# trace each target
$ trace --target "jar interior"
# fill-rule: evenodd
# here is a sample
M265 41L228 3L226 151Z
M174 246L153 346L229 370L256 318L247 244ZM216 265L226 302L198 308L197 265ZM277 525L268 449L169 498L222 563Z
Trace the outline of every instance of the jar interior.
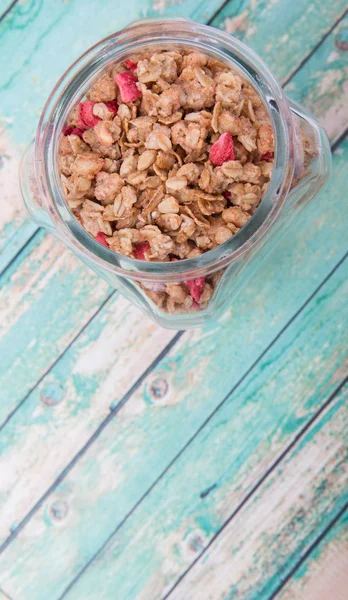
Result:
M267 84L266 79L261 78L247 60L242 60L231 52L215 48L200 39L196 39L178 43L176 38L165 40L161 39L161 43L143 41L129 44L126 52L121 49L114 48L108 60L99 58L86 65L65 87L64 92L55 108L55 118L50 123L50 129L46 138L46 149L53 163L53 178L51 173L48 179L52 185L52 195L61 218L72 232L74 237L88 250L92 248L93 254L105 261L110 266L119 266L127 272L127 276L136 278L143 274L146 281L148 273L160 280L163 272L165 282L171 276L183 279L188 274L196 275L197 268L214 272L224 263L228 264L235 251L239 253L247 250L255 233L260 231L267 220L272 221L272 214L287 183L284 177L284 165L289 166L286 155L290 141L283 138L284 128L277 103ZM276 157L274 169L268 190L250 221L230 240L218 248L204 253L198 260L192 259L182 260L179 264L167 265L153 263L149 265L120 256L103 249L86 235L79 224L75 222L65 202L61 189L57 164L57 155L60 133L73 106L77 104L97 79L108 69L110 64L125 59L137 53L174 47L200 50L221 61L241 74L254 88L261 98L271 119L275 133ZM169 267L169 271L164 275L164 270Z

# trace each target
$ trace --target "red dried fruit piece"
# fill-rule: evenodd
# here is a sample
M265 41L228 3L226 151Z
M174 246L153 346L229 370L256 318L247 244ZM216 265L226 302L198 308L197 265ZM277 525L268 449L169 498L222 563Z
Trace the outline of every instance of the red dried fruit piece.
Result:
M194 299L192 305L192 306L196 311L200 310L200 305L199 307L198 301L197 303Z
M127 59L124 64L125 64L126 68L133 72L134 71L135 71L137 67L137 63L135 63L129 59Z
M146 260L145 255L145 251L146 253L150 249L150 245L148 241L143 241L145 242L140 242L136 244L134 244L133 249L133 253L136 259L141 260Z
M133 74L128 72L123 72L116 75L115 79L120 91L120 94L122 102L130 102L134 101L142 96L142 94L138 88L136 87L137 79Z
M71 126L67 126L63 131L63 132L65 136L76 135L82 138L84 131L83 129L78 128L74 128Z
M185 282L189 290L191 297L197 302L199 302L201 296L204 288L205 282L205 276L186 281Z
M225 190L223 193L224 198L228 200L229 199L231 198L231 193L229 191Z
M106 237L108 237L105 233L101 232L98 232L96 236L96 241L98 241L98 242L106 247L109 247L109 245L106 240Z
M66 126L63 130L63 132L64 136L68 136L72 134L74 128L71 126Z
M266 153L261 156L261 160L264 161L269 161L269 160L274 158L274 152L268 152Z
M84 131L84 130L79 128L75 128L72 130L72 134L75 135L80 136L78 137L82 138Z
M225 162L231 160L235 160L234 144L233 139L230 133L224 132L219 138L212 146L210 150L210 160L214 166L221 166Z
M109 102L105 102L105 104L110 112L111 112L116 115L118 111L118 106L116 101L107 101Z
M96 102L87 100L79 104L78 125L79 128L85 129L94 127L101 119L97 116L93 114L93 108Z

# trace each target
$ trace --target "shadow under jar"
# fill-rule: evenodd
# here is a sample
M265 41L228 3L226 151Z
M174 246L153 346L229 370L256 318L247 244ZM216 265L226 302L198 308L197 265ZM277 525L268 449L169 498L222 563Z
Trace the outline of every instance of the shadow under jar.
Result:
M331 153L325 132L310 114L297 104L286 98L279 84L258 56L242 43L229 35L213 28L184 20L157 20L137 23L103 40L91 48L69 68L59 81L49 97L40 120L35 141L23 157L20 174L22 194L29 213L37 223L53 233L83 261L162 326L177 329L191 328L218 317L241 291L252 277L256 277L261 262L275 245L291 222L322 187L328 178L331 166ZM98 79L108 72L111 66L145 53L153 53L166 50L201 52L223 63L251 85L263 103L273 129L275 145L272 174L261 201L249 220L227 241L191 258L174 260L169 257L165 261L142 260L118 253L101 244L84 229L74 215L63 188L59 168L59 147L72 111L83 99ZM180 284L189 290L190 301L184 305L171 302L159 302L158 298L176 285ZM206 283L211 291L203 301L197 301Z

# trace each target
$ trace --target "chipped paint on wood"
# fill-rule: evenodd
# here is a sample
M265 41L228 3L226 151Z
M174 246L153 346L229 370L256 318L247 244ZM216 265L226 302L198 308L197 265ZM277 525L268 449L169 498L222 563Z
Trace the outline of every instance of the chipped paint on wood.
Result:
M346 0L333 0L327 3L320 0L298 0L292 3L287 0L279 0L275 3L271 0L261 0L257 2L250 0L242 0L238 2L231 0L216 16L212 24L231 33L246 43L261 56L277 77L282 80L289 77L303 60L316 46L333 25L344 14L346 7Z
M51 236L40 232L8 269L2 279L0 294L0 352L2 359L0 363L1 396L0 413L0 426L21 402L26 395L93 315L111 292L111 288L102 280L88 269L69 251L65 249Z
M194 600L198 597L202 600L231 600L236 597L242 600L268 600L282 580L306 551L315 537L326 528L348 501L348 450L347 437L348 415L348 387L337 396L334 403L310 429L281 464L262 485L250 500L228 524L171 595L171 600ZM84 599L93 598L87 594ZM103 596L98 594L99 599L103 600Z
M336 41L341 32L348 29L348 16L337 25L337 26L309 60L286 87L287 93L300 103L304 102L307 108L312 111L315 116L326 129L332 141L338 138L348 125L348 51L337 47Z
M0 250L4 253L0 258L0 272L37 229L26 215L18 190L18 157L22 155L24 149L33 139L42 108L57 80L73 61L91 45L106 36L126 26L129 22L147 17L160 17L159 11L152 8L152 0L128 0L119 10L111 0L100 2L96 0L67 2L53 0L49 3L36 0L31 2L18 2L1 22L1 62L8 67L0 71L1 105L0 113L1 123L1 147L5 145L7 151L15 157L13 164L0 171L0 189L4 185L11 200L6 211L0 211ZM204 0L198 3L194 0L187 0L180 7L171 2L162 12L162 17L178 14L200 21L208 20L222 4L223 0ZM82 35L76 35L76 22ZM61 44L61 34L64 30L64 45Z
M186 332L175 351L148 378L133 402L128 402L122 412L125 419L143 413L148 406L165 407L176 406L184 402L182 419L186 418L186 411L192 411L191 427L197 427L197 418L204 419L257 358L341 257L345 252L344 234L346 226L341 216L341 189L344 184L348 146L348 141L342 145L343 153L334 157L334 178L329 187L316 198L315 206L306 210L301 223L294 224L277 248L277 260L287 274L279 287L279 276L272 253L262 266L258 279L249 286L245 293L223 317L223 333L215 326L209 326L202 331ZM0 435L0 447L3 453L1 464L16 465L14 470L6 469L0 485L4 506L1 534L2 539L8 535L13 522L19 523L81 446L98 427L107 414L109 403L118 399L130 387L134 380L171 338L170 334L153 325L123 299L114 298L110 302L40 383ZM68 392L69 402L45 412L43 419L41 395L52 397L52 385L61 387ZM7 385L11 399L17 391L14 377ZM187 392L196 388L197 397L194 408ZM37 360L37 352L26 353L26 364ZM168 387L159 399L152 389L163 389L163 381ZM311 255L311 261L297 268L303 255ZM39 470L44 474L38 483L33 475ZM133 355L135 343L141 350L141 356ZM239 339L238 347L231 347L231 339ZM36 484L28 487L27 480L31 475ZM77 449L75 431L78 426L79 444ZM116 360L114 352L125 348L125 356L120 351ZM13 500L14 481L18 502ZM54 285L48 297L57 295ZM58 450L64 438L64 451ZM327 193L332 199L327 208ZM268 300L276 295L278 303ZM326 219L321 218L322 211L326 210ZM50 434L42 435L46 427ZM18 298L25 297L21 290Z
M117 404L175 334L172 330L163 330L127 302L121 295L108 302L103 311L90 325L52 370L29 396L24 406L11 420L0 436L0 495L2 499L0 531L0 540L5 541L14 525L19 522L52 483L56 477L84 445L103 420L108 417ZM40 472L40 478L35 477Z
M312 552L281 591L276 596L277 600L346 600L348 587L348 508L320 543Z
M126 419L141 413L150 405L159 408L188 402L188 408L183 407L183 420L187 411L192 411L191 427L196 427L198 422L187 391L196 387L195 411L202 411L200 419L204 419L226 394L292 316L345 252L344 235L346 225L341 216L341 191L345 176L348 147L348 141L342 145L343 153L334 157L334 178L327 190L317 197L314 207L306 209L302 222L291 228L277 248L277 260L287 275L281 279L274 263L274 253L264 264L257 280L249 286L244 297L236 301L232 310L227 311L223 319L223 336L216 326L210 326L201 332L186 332L174 353L151 374L133 401L127 403L122 413ZM17 465L15 471L6 469L0 485L4 506L4 515L2 519L2 536L7 537L12 524L20 522L81 446L98 427L105 416L112 396L116 400L134 381L133 374L141 374L137 356L131 357L136 337L134 328L147 332L148 340L143 336L137 345L151 361L154 355L149 349L154 342L154 351L158 352L169 340L168 334L155 326L149 331L147 321L135 308L116 298L111 300L100 314L58 362L29 397L0 435L0 442L3 453L1 464ZM52 393L44 393L54 384L68 390L71 401L46 412L42 422L41 394L51 397ZM104 343L110 348L124 347L129 368L124 372L122 354L113 362L105 358ZM154 398L152 388L164 379L170 388L159 400ZM30 348L25 356L28 364L38 358L34 351L30 360ZM311 256L311 261L298 267L303 255ZM18 501L14 502L12 492L15 481ZM118 334L119 312L124 326ZM231 347L231 338L240 340L237 347ZM32 475L35 485L27 487L27 480ZM39 482L34 480L39 468L42 475ZM78 426L79 446L73 433ZM106 402L102 390L111 396ZM58 450L64 438L64 452ZM277 304L269 300L277 294ZM327 219L319 218L325 209ZM54 286L49 297L57 295ZM332 199L327 208L327 193ZM40 435L46 429L51 435ZM105 360L100 371L100 360ZM271 272L269 267L271 263L275 266ZM326 245L330 240L330 253ZM18 298L24 296L21 289ZM121 377L117 366L122 369Z
M307 69L306 65L303 66L290 83L286 86L286 90L291 92L295 99L300 99L305 105L307 96L311 98L319 97L318 85L320 85L321 62L314 60L315 54L309 62L314 61L312 67L312 76L311 80L316 87L311 86L309 91L307 86L308 74L303 78L302 71ZM322 117L325 121L327 127L327 131L330 137L335 137L343 131L346 124L346 119L338 118L338 114L343 116L340 107L342 103L343 94L336 94L331 104L330 111L336 117L331 120L328 115L323 101L312 103L311 107L318 118ZM81 273L84 281L80 283L76 272L75 274L75 293L73 299L70 298L69 286L61 286L59 291L60 297L66 289L66 299L61 302L66 305L66 310L74 312L78 297L79 290L81 285L81 308L78 313L82 322L83 320L83 308L88 297L86 291L88 284L94 289L96 278L92 273L88 283L89 272L84 269L80 266ZM60 329L55 329L53 318L48 325L51 332L50 343L50 353L46 356L52 360L57 357L57 353L54 355L58 346L58 356L60 351L61 345L57 345L55 338L56 335L62 335ZM32 374L36 373L39 378L39 368L41 368L41 373L45 371L49 362L41 361L37 361L36 356L26 353L25 359L28 370L31 371L33 365L32 360L34 360L34 368ZM10 412L16 404L16 398L19 403L25 393L25 388L16 385L15 390L11 390L11 371L8 371L8 376L9 394L11 394L11 407ZM29 249L36 248L37 241L35 240L19 258L15 264L20 273L23 268L20 263L24 260L27 261L30 254ZM65 319L62 323L62 327L73 330L65 333L67 340L69 335L74 337L75 328L75 320ZM334 39L330 37L324 42L325 48L323 51L319 48L323 61L329 52L328 48ZM36 294L32 295L29 282L27 289L27 293L30 299L33 304L32 309L33 314L38 311L35 302ZM327 207L323 204L323 215L321 223L321 228L327 223ZM40 253L45 254L45 248L35 250L35 260L40 262ZM327 244L332 247L338 240L329 240L329 231L327 231L326 240L322 242ZM49 295L55 296L56 292L56 288L45 291L46 298ZM332 218L340 220L339 212L337 215L330 215L330 225L332 225ZM332 228L332 237L339 237L335 228ZM7 293L12 290L4 290L4 302L7 303ZM100 280L99 290L103 291L105 284ZM100 299L100 304L104 301L106 297L102 292ZM2 407L4 413L7 409L6 404L3 400ZM62 269L61 275L62 281L64 278L64 272ZM3 279L2 287L6 285L6 280ZM14 318L16 318L17 312L13 310ZM46 283L50 283L51 279L49 276ZM331 63L334 69L338 66L335 64ZM53 280L52 284L57 285L57 281ZM75 259L72 259L73 264L76 264ZM344 241L344 232L341 240ZM340 210L338 204L336 210ZM10 247L9 243L6 247L6 249ZM27 384L30 384L30 377ZM301 92L301 97L297 96ZM340 205L341 201L337 198ZM316 214L318 214L316 207Z
M342 204L348 146L346 140L336 151L333 181L290 229L260 273L261 280L250 285L247 292L221 319L225 334L214 325L197 332L187 332L173 351L149 375L66 478L53 491L6 551L4 559L11 568L11 598L0 590L0 600L58 600L60 585L63 590L73 573L78 572L161 471L197 429L343 255L346 229ZM97 427L165 342L159 328L149 323L122 299L115 296L45 376L46 372L109 294L107 285L99 296L94 287L96 278L73 259L63 258L41 233L23 251L1 281L2 309L11 322L11 329L2 321L8 336L2 355L14 358L1 383L3 415L16 408L30 388L43 379L4 428L0 443L4 477L0 483L5 506L4 537L17 526ZM188 471L175 470L177 487L169 476L153 490L118 534L115 551L122 553L116 569L123 569L121 585L133 584L129 599L148 600L148 589L152 590L151 573L155 573L155 589L163 589L156 561L164 559L162 572L176 575L183 565L192 563L231 508L228 470L235 469L233 502L265 474L271 459L319 407L328 391L341 382L347 368L339 364L342 329L334 337L323 313L337 308L330 282L325 283L328 294L319 305L312 302L313 314L306 334L325 328L316 356L304 351L301 365L281 364L282 353L298 358L295 337L264 366L264 377L255 368L247 378L251 385L261 377L261 387L241 405L233 403L228 421L223 421L215 443L211 441L211 425L205 427L199 437L203 446L195 456L192 443L181 458ZM68 64L85 46L89 35L100 37L115 26L115 6L110 12L109 1L94 11L94 0L81 12L81 1L46 4L37 2L19 2L2 26L2 55L14 73L2 95L7 133L6 146L12 160L5 162L6 188L15 198L8 203L10 213L0 212L6 222L0 268L5 267L35 230L35 225L23 220L14 185L17 156L35 128L41 105L64 61ZM234 23L236 35L254 47L282 79L287 79L339 17L343 4L340 0L329 3L302 0L289 10L284 0L247 1L229 4L214 21L243 16ZM324 122L332 139L338 138L346 123L345 111L346 89L339 76L346 64L345 29L342 20L286 87ZM215 2L190 0L183 6L170 5L166 15L190 10L194 19L205 20L216 11ZM74 13L87 36L77 36L53 62L51 53L63 28L69 37ZM318 495L331 503L340 501L337 483L341 474L334 469L328 485L318 484ZM240 451L234 464L220 446L220 432L227 426L236 428L232 452ZM172 514L163 532L153 515L159 514L161 497L165 509L177 501L183 512ZM74 600L88 599L90 571L68 595ZM139 16L158 15L156 7L133 0L126 10L137 10ZM22 594L20 586L30 581L37 567L48 576L35 582L40 588L33 596L28 586ZM324 440L318 432L306 445L311 458ZM296 459L285 463L290 488L299 467ZM345 436L334 428L336 416L332 414L332 444L328 441L328 451ZM205 456L223 472L219 481L216 469L196 469ZM264 421L257 419L256 401L264 388ZM24 104L12 103L24 81L28 92ZM108 566L95 560L92 570L98 582ZM263 583L266 595L280 581L275 574ZM312 490L319 476L317 472L305 473L304 479ZM292 504L283 518L285 531L287 518L293 530ZM266 399L280 392L280 403L274 401L267 411ZM260 538L258 556L262 557L266 538ZM312 540L321 528L313 519ZM277 263L286 275L286 280L275 273ZM144 351L139 357L133 349L140 342ZM153 569L147 571L148 552L149 547ZM254 418L255 426L238 437ZM105 364L100 362L102 349L107 349ZM302 549L296 548L292 554L297 561ZM284 407L283 390L288 394L288 405ZM321 384L331 368L332 378ZM103 600L99 588L93 599ZM91 288L97 295L91 299L87 294ZM323 482L328 468L323 464ZM63 576L54 587L59 571ZM25 555L20 563L23 542ZM144 546L138 546L144 534Z
M267 469L344 379L347 368L343 363L346 356L344 323L348 308L344 294L348 287L347 273L348 261L344 262L261 360L235 393L231 394L173 466L136 510L128 522L118 531L96 562L87 570L66 598L95 598L109 600L112 589L117 589L123 600L146 597L159 598L199 553L233 510L250 491ZM191 345L191 353L181 337L180 343L158 367L167 374L171 389L162 403L148 403L148 381L144 382L62 482L51 494L6 550L0 563L4 586L11 592L15 587L23 600L43 600L41 581L46 580L45 597L59 597L68 583L94 555L142 496L223 398L218 386L218 377L227 379L227 364L233 364L233 354L225 364L217 354L217 373L202 372L200 385L188 389L183 384L192 367L189 356L195 354L198 369L197 347ZM70 507L67 518L54 528L48 516L51 504L58 499L66 501ZM215 483L217 487L204 501L199 494ZM54 566L49 555L54 544Z

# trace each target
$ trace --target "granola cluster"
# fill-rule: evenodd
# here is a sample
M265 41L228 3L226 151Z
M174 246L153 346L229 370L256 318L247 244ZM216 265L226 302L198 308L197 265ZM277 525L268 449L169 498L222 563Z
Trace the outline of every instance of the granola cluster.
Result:
M114 251L136 259L162 262L196 257L227 241L245 225L259 204L271 177L274 154L273 130L266 110L259 96L252 87L228 66L207 55L194 51L159 51L136 56L115 65L94 84L83 101L72 111L60 143L59 163L62 183L69 206L78 221L99 242ZM185 282L142 286L145 292L164 310L171 312L185 312L206 307L213 292L218 277L214 275Z

